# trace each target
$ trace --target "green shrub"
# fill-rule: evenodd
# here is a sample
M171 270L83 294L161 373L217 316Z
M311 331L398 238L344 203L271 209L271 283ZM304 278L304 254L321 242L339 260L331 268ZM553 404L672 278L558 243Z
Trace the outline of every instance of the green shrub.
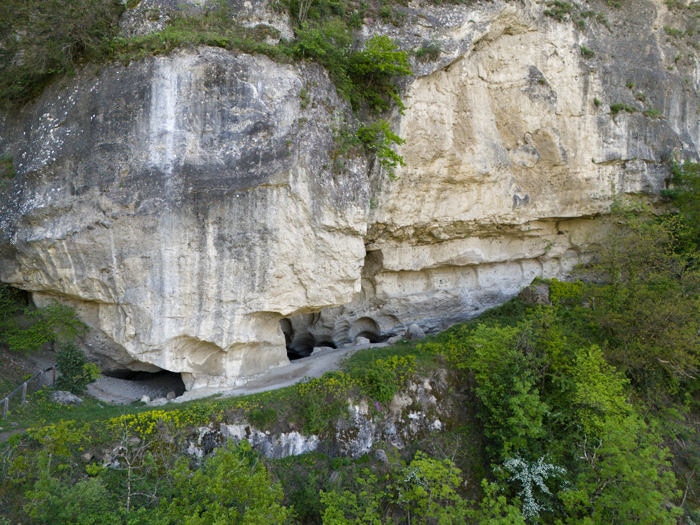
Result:
M646 117L656 119L661 118L661 112L653 108L650 109L642 112L642 114Z
M110 41L118 32L117 21L124 8L120 3L113 0L4 0L0 5L0 102L6 104L22 104L36 97L55 76L75 71L78 66L87 61L102 61L111 55Z
M556 0L553 2L548 2L547 5L550 9L545 10L544 13L547 16L551 17L560 22L566 20L566 17L572 13L574 7L573 4Z
M681 30L675 29L668 26L664 26L664 30L668 36L669 36L673 38L679 38L683 36L683 31Z
M618 103L610 106L611 113L615 115L623 111L629 113L633 113L637 111L637 108L629 106L626 104L622 103Z
M470 342L474 349L471 358L461 366L473 370L477 383L476 392L483 407L480 411L480 418L483 422L485 435L492 440L491 453L507 458L518 452L526 450L531 442L544 436L543 418L549 407L540 399L539 390L538 358L521 346L524 327L504 327L479 325L470 338Z
M265 409L256 409L245 415L249 423L262 430L265 430L273 425L277 420L278 414L274 409L269 408Z
M0 158L0 179L13 179L16 173L14 168L12 155L5 155Z
M49 305L39 308L27 305L19 290L0 283L0 343L6 344L10 351L21 352L31 352L40 351L44 344L55 340L64 341L69 341L76 337L87 333L88 327L78 319L73 309L56 301L52 301Z
M191 525L230 524L270 525L286 523L291 511L281 505L283 494L280 483L273 483L263 462L258 461L247 441L242 441L238 446L230 445L218 449L215 455L207 460L202 467L192 472L188 466L189 460L180 461L174 473L176 497L162 503L163 525L172 525L184 523Z
M581 53L583 57L589 59L594 57L595 56L595 52L584 46L581 46Z
M425 63L438 60L441 52L441 47L439 42L433 41L428 42L424 42L420 49L415 52L416 61L420 62Z
M548 281L550 292L550 299L553 304L565 303L570 304L575 304L580 303L583 286L581 282L568 282L560 281L555 278Z
M394 397L399 390L399 385L395 372L389 368L386 362L382 360L374 361L371 366L364 370L362 381L362 388L365 393L374 400L383 403L389 403Z
M360 127L356 133L357 138L363 143L368 150L376 155L381 165L389 171L391 177L394 168L399 165L405 166L404 159L390 148L391 144L402 145L405 141L391 131L389 122L380 119L380 120L368 126Z
M94 364L88 363L84 353L75 343L65 343L56 355L57 367L61 374L55 383L59 389L67 390L77 395L82 394L88 385L96 380L99 376L99 370Z

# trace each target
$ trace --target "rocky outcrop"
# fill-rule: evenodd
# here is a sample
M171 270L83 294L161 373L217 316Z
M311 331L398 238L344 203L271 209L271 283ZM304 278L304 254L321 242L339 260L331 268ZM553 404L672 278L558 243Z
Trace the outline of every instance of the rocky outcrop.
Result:
M407 22L401 29L368 21L362 35L389 34L405 49L418 49L427 42L438 42L442 52L436 61L415 63L415 75L403 82L406 115L393 114L391 123L407 143L398 150L406 162L395 182L360 156L347 159L341 172L332 165L333 135L349 109L338 97L325 72L311 64L284 65L262 58L205 47L104 69L98 76L90 66L18 113L1 116L0 153L12 155L18 175L0 194L0 280L32 292L36 303L55 298L75 306L93 330L85 343L103 368L181 372L188 388L235 385L254 374L288 363L286 346L305 356L315 347L344 345L362 336L374 342L402 335L413 322L429 334L504 302L535 277L562 277L583 258L597 234L593 218L608 210L614 193L657 193L667 184L669 159L695 159L698 153L697 84L700 77L694 64L676 63L662 27L671 14L661 2L644 1L583 31L543 15L544 3L406 8ZM151 0L124 19L125 35L149 32ZM244 24L255 25L263 19L267 4L246 2L237 8ZM610 113L616 102L638 107L637 113ZM283 17L269 15L283 35L287 30ZM660 109L663 119L644 116L641 109ZM582 56L582 45L596 53L593 59Z

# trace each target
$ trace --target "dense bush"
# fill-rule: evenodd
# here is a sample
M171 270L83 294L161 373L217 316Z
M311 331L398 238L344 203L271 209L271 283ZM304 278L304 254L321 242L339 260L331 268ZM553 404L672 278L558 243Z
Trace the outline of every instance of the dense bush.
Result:
M87 61L102 61L110 55L111 40L118 30L117 22L124 6L116 0L4 0L0 5L0 102L14 104L26 102L37 96L56 75L72 74L79 65Z
M88 327L78 319L73 309L56 301L52 301L49 305L39 308L27 304L19 290L0 283L0 343L7 345L10 351L21 352L33 352L41 350L43 345L56 340L68 342L88 331Z
M56 354L57 367L60 373L55 385L60 389L67 390L77 395L81 394L86 389L87 385L95 381L99 375L99 370L94 364L88 363L84 353L75 343L67 343L62 345L60 350Z

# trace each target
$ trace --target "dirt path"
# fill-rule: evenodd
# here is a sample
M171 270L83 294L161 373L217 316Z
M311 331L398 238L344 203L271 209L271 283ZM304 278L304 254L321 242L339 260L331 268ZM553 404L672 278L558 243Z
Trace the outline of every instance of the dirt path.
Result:
M317 378L329 371L338 370L342 360L360 350L371 348L380 348L389 346L388 342L347 347L335 350L329 350L320 354L293 361L287 366L270 370L253 378L244 385L233 388L205 388L187 392L174 402L181 402L205 397L220 393L224 397L246 395L283 388L294 384L306 377Z

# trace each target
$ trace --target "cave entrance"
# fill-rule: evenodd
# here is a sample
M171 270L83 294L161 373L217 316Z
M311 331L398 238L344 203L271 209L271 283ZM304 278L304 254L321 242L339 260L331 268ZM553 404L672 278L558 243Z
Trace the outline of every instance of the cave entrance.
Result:
M310 356L314 348L319 347L324 347L337 348L336 344L327 337L318 337L307 331L295 331L292 323L289 319L285 318L280 321L280 327L285 337L285 341L287 352L287 356L290 361L301 359Z
M181 374L164 370L152 373L147 372L126 370L125 369L101 372L104 377L119 380L118 382L112 381L110 386L115 389L119 389L119 387L133 391L135 395L140 398L141 395L147 395L152 399L166 397L169 392L174 392L177 397L183 395L186 390Z

